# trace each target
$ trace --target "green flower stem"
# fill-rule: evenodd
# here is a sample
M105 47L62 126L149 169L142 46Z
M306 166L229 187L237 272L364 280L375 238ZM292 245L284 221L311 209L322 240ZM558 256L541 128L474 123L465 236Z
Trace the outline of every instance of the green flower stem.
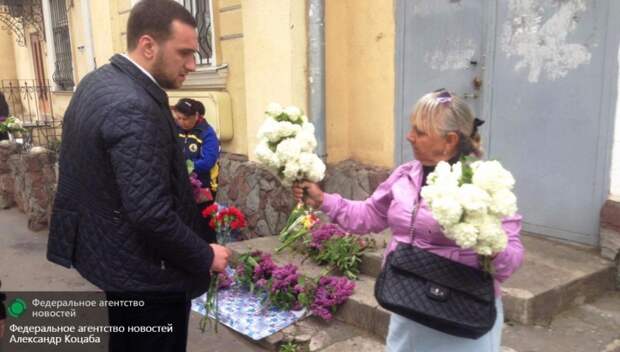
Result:
M300 238L308 232L308 230L304 228L302 228L292 235L284 240L281 246L280 246L276 249L276 253L280 252L294 243Z
M218 298L219 276L217 273L212 273L211 276L212 278L210 282L209 289L207 292L206 300L204 305L205 309L205 316L201 319L200 326L201 331L204 333L208 327L211 323L209 316L208 317L209 312L213 312L215 321L214 326L214 330L217 335L218 331L218 325L219 321L218 312Z

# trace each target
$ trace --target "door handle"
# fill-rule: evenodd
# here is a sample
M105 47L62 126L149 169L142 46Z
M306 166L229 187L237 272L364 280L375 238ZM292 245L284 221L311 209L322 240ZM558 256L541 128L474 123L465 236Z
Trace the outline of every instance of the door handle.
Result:
M479 77L475 77L472 81L473 88L476 90L480 90L481 87L483 82L482 81Z

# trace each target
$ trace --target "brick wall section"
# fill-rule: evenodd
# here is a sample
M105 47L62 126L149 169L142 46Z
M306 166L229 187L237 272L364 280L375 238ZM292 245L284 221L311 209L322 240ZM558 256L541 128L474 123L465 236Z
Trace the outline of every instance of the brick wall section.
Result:
M9 158L18 152L17 144L11 143L7 140L0 141L0 209L10 208L15 204L14 185L13 177L11 173L11 169L9 166Z
M223 153L220 159L221 170L217 198L218 203L237 206L246 214L248 222L247 238L275 235L282 229L295 202L292 193L288 187L284 187L276 176L259 164L247 160L245 156L227 153ZM47 227L56 186L55 162L56 158L54 154L42 148L35 148L29 153L19 153L15 145L0 144L0 205L7 207L15 205L27 215L29 228L37 231ZM381 182L389 176L389 170L370 166L351 161L345 161L334 165L329 165L322 186L325 191L339 193L346 198L359 200L367 198Z
M27 153L20 153L12 154L8 160L8 165L10 169L10 174L13 181L13 190L14 200L17 207L26 214L28 221L28 228L34 231L38 231L47 228L52 202L56 187L56 177L55 168L56 156L52 152L40 147L36 147Z
M283 186L277 177L264 167L254 162L248 161L246 157L233 154L223 153L220 159L221 171L219 182L219 187L216 199L218 203L236 206L246 214L248 221L247 238L275 235L284 227L288 215L295 204L294 198L289 188ZM378 185L389 176L389 170L372 167L352 161L345 161L334 165L328 165L326 176L322 184L323 189L329 192L337 192L350 199L366 199Z
M616 287L620 290L620 201L612 199L608 199L605 203L601 211L601 229L600 235L601 255L606 258L611 260L615 260L617 267L617 274Z

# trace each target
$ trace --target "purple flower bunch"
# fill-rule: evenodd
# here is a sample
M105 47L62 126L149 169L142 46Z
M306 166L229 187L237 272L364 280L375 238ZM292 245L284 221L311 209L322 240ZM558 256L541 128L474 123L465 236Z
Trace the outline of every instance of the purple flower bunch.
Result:
M231 277L226 273L219 273L218 276L218 289L226 289L232 286L233 282L233 278Z
M333 314L337 305L344 303L352 294L356 284L344 277L330 276L319 278L318 285L314 293L314 299L310 307L312 313L319 316L325 320L330 320L333 318Z
M256 283L260 280L266 280L270 278L273 272L277 267L273 261L270 254L262 253L258 262L253 271L253 279Z
M194 197L194 199L197 199L200 195L201 193L202 183L198 178L197 174L193 171L189 176L189 178L191 185Z
M346 233L341 227L336 224L331 223L327 223L313 229L311 232L310 243L309 241L308 245L311 249L320 250L322 249L324 243L331 238L335 236L340 237L344 236Z
M255 286L262 287L260 284L270 279L271 273L275 267L270 255L259 251L254 251L240 255L238 264L235 270L235 279L240 285L248 288L252 291L254 291Z
M257 289L259 293L265 294L265 303L284 310L308 308L315 314L326 320L331 320L337 306L345 302L352 293L356 284L345 277L325 276L317 280L308 278L299 274L297 266L290 264L279 266L274 263L270 254L255 251L243 254L238 258L240 262L236 269L235 275L237 282L253 291ZM339 236L341 232L334 232Z
M271 292L274 293L278 291L287 291L293 288L297 285L299 277L296 266L292 264L287 264L281 267L277 267L273 272L272 277Z

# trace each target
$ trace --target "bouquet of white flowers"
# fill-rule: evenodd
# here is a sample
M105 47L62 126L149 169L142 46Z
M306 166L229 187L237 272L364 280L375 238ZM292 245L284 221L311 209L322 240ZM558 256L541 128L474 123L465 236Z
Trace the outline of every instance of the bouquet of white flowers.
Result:
M257 135L259 142L255 150L256 155L258 160L279 175L285 185L289 186L295 181L306 179L315 182L322 180L325 172L325 163L313 152L317 145L314 134L315 130L313 126L299 108L292 106L284 108L276 103L270 103L265 113L265 120L259 130Z
M3 132L15 133L18 132L24 132L23 124L21 120L15 117L10 116L12 117L7 117L4 121L0 123L0 133Z
M502 227L502 219L507 216L514 215L517 210L517 200L512 191L515 181L510 172L503 168L499 161L473 161L469 159L464 159L451 166L446 162L439 162L434 170L427 178L427 185L422 188L421 195L427 202L434 217L442 227L446 236L455 241L462 249L472 249L481 257L484 269L490 271L490 256L505 250L507 243L507 236Z

